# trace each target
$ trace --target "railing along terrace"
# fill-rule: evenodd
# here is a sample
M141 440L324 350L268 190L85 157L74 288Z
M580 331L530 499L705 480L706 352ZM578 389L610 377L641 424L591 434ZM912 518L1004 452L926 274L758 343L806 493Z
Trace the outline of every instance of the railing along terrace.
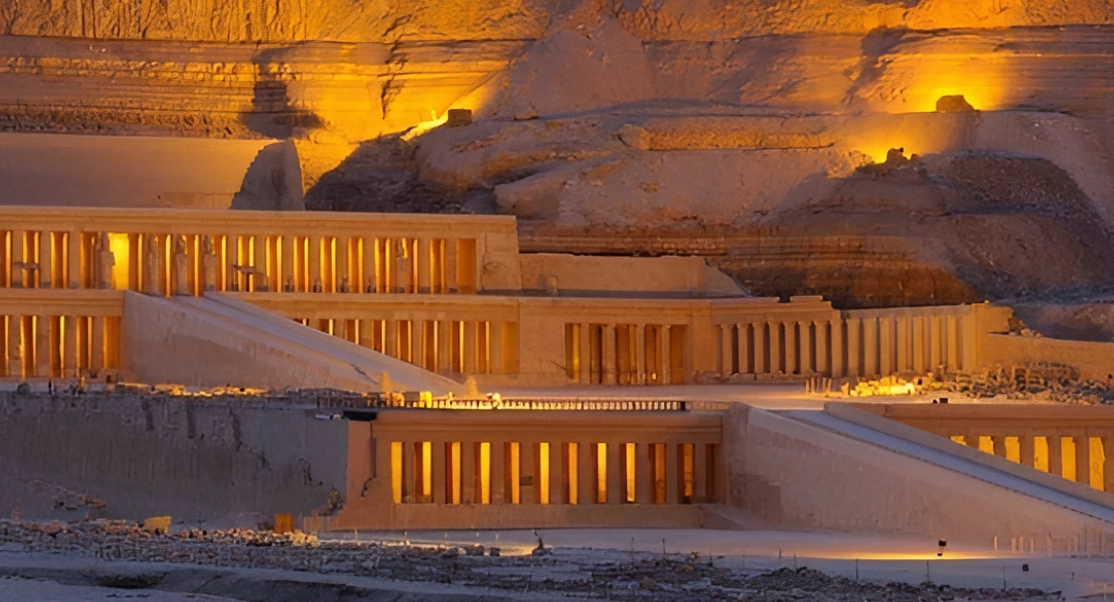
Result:
M202 294L205 290L238 291L420 293L474 293L482 288L481 277L487 242L494 237L517 248L514 219L495 216L459 216L241 211L84 209L0 207L0 288L70 288L125 289L155 294Z

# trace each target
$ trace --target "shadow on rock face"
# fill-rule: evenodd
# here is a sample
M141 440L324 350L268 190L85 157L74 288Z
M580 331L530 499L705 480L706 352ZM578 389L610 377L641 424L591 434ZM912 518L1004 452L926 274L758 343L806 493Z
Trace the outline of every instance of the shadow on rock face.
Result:
M411 147L396 135L363 143L334 169L322 175L306 193L304 206L309 210L419 213L455 213L488 214L496 212L495 197L491 190L486 188L462 189L420 179Z
M286 141L265 146L256 156L246 173L240 189L232 199L231 209L266 210L301 210L305 208L302 190L302 173L296 148L292 142Z
M256 69L256 78L253 88L252 112L245 114L242 119L245 126L252 131L269 137L281 139L290 137L300 131L319 129L325 126L324 119L312 112L299 109L294 106L289 91L289 87L281 67L283 57L294 51L283 48L262 50L253 59Z

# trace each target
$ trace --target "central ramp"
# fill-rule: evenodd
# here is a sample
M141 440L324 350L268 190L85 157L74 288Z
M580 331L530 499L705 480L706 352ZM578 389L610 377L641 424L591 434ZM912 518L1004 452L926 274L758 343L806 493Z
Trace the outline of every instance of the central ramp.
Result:
M282 390L289 388L330 388L361 392L379 392L383 389L382 376L388 375L391 391L428 391L435 396L460 395L467 391L459 383L404 362L304 326L256 307L216 293L210 293L205 297L156 297L125 291L123 325L124 373L129 378L144 382L181 384L193 387L233 386Z

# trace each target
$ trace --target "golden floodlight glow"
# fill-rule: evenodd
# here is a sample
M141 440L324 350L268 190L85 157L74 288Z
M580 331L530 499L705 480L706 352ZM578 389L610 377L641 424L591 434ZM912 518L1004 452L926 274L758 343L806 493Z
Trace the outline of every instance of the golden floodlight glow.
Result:
M110 284L113 289L128 289L128 278L130 259L130 250L129 235L124 233L108 233L109 248L113 255L115 263L111 270L112 281Z
M975 57L962 54L943 56L936 56L925 60L926 64L914 68L910 83L904 93L907 110L911 112L934 112L940 97L962 95L973 108L980 111L998 110L1006 106L1008 90L1004 78L1006 71L1004 59L984 56Z

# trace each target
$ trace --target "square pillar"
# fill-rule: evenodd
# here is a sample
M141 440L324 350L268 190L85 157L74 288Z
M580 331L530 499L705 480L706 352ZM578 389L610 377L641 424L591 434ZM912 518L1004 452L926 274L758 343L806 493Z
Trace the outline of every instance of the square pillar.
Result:
M862 375L860 342L861 344L861 319L855 318L848 318L846 321L847 326L848 374L856 377Z
M800 351L799 372L802 374L809 374L815 371L813 359L811 325L811 321L801 321L797 323L800 340Z
M438 349L437 370L439 374L446 374L452 371L451 355L452 349L452 322L447 320L442 320L438 322L437 340L438 338Z
M51 338L52 320L50 316L36 316L35 345L35 375L39 377L52 377L52 357L53 351L51 343Z
M77 316L66 316L62 319L63 337L63 349L62 376L68 378L76 378L80 376L80 371L78 365L78 350L77 345L79 324Z
M679 446L675 443L665 443L666 477L666 504L679 504L679 499L680 477L679 475L678 454Z
M1074 437L1076 454L1076 482L1087 486L1091 486L1090 475L1090 462L1091 458L1089 438L1085 432L1082 432Z
M781 354L781 333L780 322L769 322L770 338L769 336L770 344L769 365L768 369L771 374L776 374L782 369Z
M411 337L412 363L423 368L427 368L425 342L425 321L421 319L412 319Z
M594 464L594 444L581 439L578 443L577 461L578 465L578 495L580 504L594 504L597 487L596 478L596 468Z
M525 440L520 442L519 448L520 464L520 504L533 504L537 503L536 491L538 486L538 474L537 465L538 459L537 442L532 440Z
M767 361L769 346L767 336L768 325L764 323L756 323L753 325L754 331L754 374L765 374L769 369L769 363Z
M929 348L929 369L936 373L944 360L943 353L942 322L943 324L942 316L936 315L928 317L929 338L928 336Z
M477 358L478 350L477 323L474 321L468 321L463 323L463 356L462 361L464 373L470 375L477 373Z
M707 445L703 443L693 443L693 503L705 503L709 501L707 493L707 489L709 481L708 474L709 465L707 455Z
M865 376L875 376L879 375L878 323L877 318L872 318L863 319L863 337L864 361L863 372Z
M502 374L506 373L503 328L503 323L499 321L494 321L489 324L489 344L488 372L492 374Z
M671 335L671 326L667 324L662 326L662 351L661 355L662 361L662 384L667 385L672 384L671 365L672 348Z
M458 264L457 239L445 239L445 250L444 263L446 288L445 293L455 293L459 291L458 274Z
M399 358L399 350L398 341L399 337L398 328L399 324L397 320L388 318L385 322L385 338L384 353L390 357Z
M737 326L737 339L738 343L737 352L737 360L738 372L745 374L750 372L750 359L751 355L750 346L750 341L749 324L740 322Z
M613 385L617 383L616 362L616 329L614 324L605 324L602 330L601 353L601 363L603 380L603 384L608 385Z
M16 265L27 261L24 255L25 243L25 232L20 230L13 230L11 233L11 251L9 256L10 278L10 288L24 288L24 277L25 271Z
M651 444L643 443L636 444L635 469L636 504L648 504L652 503L652 487L650 469L650 455L652 448Z
M1110 434L1105 434L1101 437L1104 454L1104 462L1103 471L1104 491L1108 493L1114 493L1114 435Z
M949 370L957 370L959 367L958 340L959 336L958 329L958 318L954 315L948 315L946 318L946 335L947 341L946 364Z
M880 319L879 327L880 353L879 374L884 375L890 375L894 373L894 353L895 349L892 317L887 316Z
M836 378L843 377L846 373L844 359L846 350L844 340L844 333L843 331L845 322L841 317L831 321L831 377Z
M729 324L719 325L720 333L720 372L723 377L727 377L734 373L733 338L733 325Z
M640 385L645 385L647 381L646 350L646 330L644 324L639 324L635 326L636 350L636 383ZM583 355L580 360L583 362Z
M90 367L94 370L100 370L106 368L105 345L105 329L106 325L104 316L94 316L92 320L91 347Z
M913 370L918 374L923 374L927 369L925 353L925 324L926 320L923 316L913 317Z
M417 493L415 490L415 471L414 460L415 450L413 441L402 441L402 499L403 503L414 503L417 498Z
M800 364L798 354L798 343L797 325L796 321L789 320L783 323L785 335L785 353L784 370L786 374L794 374L798 372Z
M1048 444L1049 468L1050 474L1063 477L1062 443L1060 434L1047 436Z
M309 236L308 241L307 266L308 280L306 290L314 292L322 292L324 288L321 270L321 252L322 240L320 236Z
M960 324L961 331L959 337L962 350L960 360L960 370L971 371L977 369L977 350L978 336L977 321L975 315L971 312L961 317Z
M10 315L8 318L7 341L8 371L7 373L9 378L24 378L23 363L24 344L23 337L23 317L18 315ZM0 319L4 319L1 315Z
M490 465L489 469L490 481L490 500L492 504L502 504L510 502L505 490L504 484L506 480L506 459L504 441L493 441L489 443L489 451Z
M1021 435L1019 438L1020 462L1023 465L1032 468L1035 466L1035 460L1034 439L1032 435Z
M82 233L78 230L72 230L66 235L67 252L66 273L67 288L74 289L82 288ZM94 263L91 258L90 263Z
M1004 459L1007 459L1007 452L1005 443L1006 437L1003 435L996 435L992 436L994 455Z
M579 349L580 367L579 384L591 384L591 324L585 323L581 323L579 329Z
M417 292L427 294L432 292L431 273L432 256L431 253L431 242L429 238L422 238L418 240L418 250L417 255L413 260L417 262L418 270L418 283Z
M256 235L252 237L252 265L254 272L250 277L251 289L255 291L266 291L271 290L272 283L269 282L266 256L267 236L263 235ZM281 290L281 287L276 286L275 290ZM181 276L185 279L185 274Z
M612 440L607 443L607 504L619 504L626 501L625 487L623 456L625 444Z
M447 457L449 453L447 441L434 439L431 443L430 454L431 452L431 467L432 471L431 480L431 491L433 503L438 504L451 503L451 499L448 497L447 492L449 485L447 477Z
M277 238L277 242L280 247L280 264L275 272L276 281L271 284L271 290L293 292L299 290L298 285L300 278L296 275L295 252L296 236L282 236ZM207 281L204 285L212 285Z
M828 323L825 319L814 323L816 331L816 371L822 374L828 374L831 368L829 360Z

